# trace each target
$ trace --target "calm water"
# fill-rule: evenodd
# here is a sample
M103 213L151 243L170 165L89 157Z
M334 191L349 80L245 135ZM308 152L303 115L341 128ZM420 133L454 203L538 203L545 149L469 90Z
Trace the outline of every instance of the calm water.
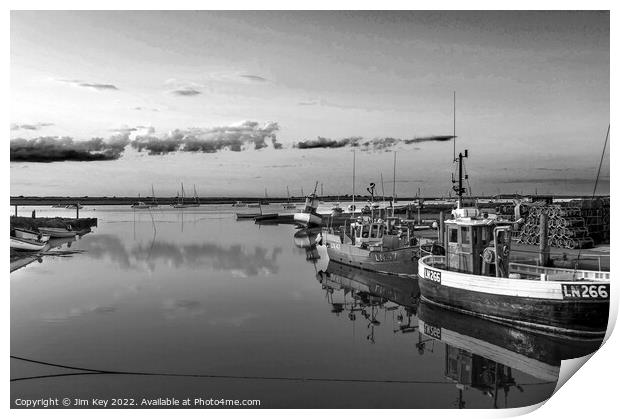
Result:
M79 215L99 218L95 231L58 250L76 252L45 257L11 273L11 355L51 363L98 370L175 374L179 376L94 374L50 377L11 382L11 399L48 397L93 398L190 398L260 399L262 407L371 407L470 408L515 407L541 402L554 391L560 356L564 356L568 344L466 319L417 304L418 290L414 280L374 275L326 263L314 249L295 246L305 241L292 225L258 226L251 221L235 221L231 206L217 206L183 210L163 209L146 212L117 207L84 208ZM64 374L76 371L11 359L11 378ZM39 216L66 215L74 211L37 208ZM589 352L592 346L581 346L574 350Z

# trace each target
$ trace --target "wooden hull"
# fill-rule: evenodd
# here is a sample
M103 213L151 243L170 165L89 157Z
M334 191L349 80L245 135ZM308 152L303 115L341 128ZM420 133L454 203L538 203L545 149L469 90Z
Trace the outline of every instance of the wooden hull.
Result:
M414 275L417 271L417 248L409 247L391 250L381 251L372 251L360 248L350 244L338 243L331 242L327 244L327 251L330 261L332 261L366 270L388 274L399 274Z
M488 277L447 271L425 263L432 258L438 259L442 257L425 257L419 261L419 283L423 300L464 313L494 321L521 327L538 329L545 332L586 336L603 336L606 331L609 313L609 281L545 281ZM588 295L576 293L583 288L588 291Z
M39 227L39 231L44 235L48 235L53 238L60 238L71 237L75 236L76 232L69 230L60 228L46 227Z
M46 245L46 243L41 242L33 240L23 239L14 237L10 237L10 248L15 250L28 251L39 251L43 249Z

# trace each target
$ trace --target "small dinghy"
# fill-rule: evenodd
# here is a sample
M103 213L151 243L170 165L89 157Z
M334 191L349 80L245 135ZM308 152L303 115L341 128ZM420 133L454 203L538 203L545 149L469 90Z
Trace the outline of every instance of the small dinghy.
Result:
M44 235L40 232L35 231L21 228L14 228L15 236L19 238L34 240L40 241L42 242L46 242L50 239L50 235Z
M40 241L21 238L10 236L10 245L11 249L17 250L28 251L39 251L43 249L46 245L46 243Z

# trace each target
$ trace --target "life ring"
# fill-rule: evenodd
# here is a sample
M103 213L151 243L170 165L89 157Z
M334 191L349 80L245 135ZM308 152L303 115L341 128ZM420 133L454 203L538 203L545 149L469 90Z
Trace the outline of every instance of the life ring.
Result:
M490 264L494 262L494 250L490 248L486 248L483 252L483 255L482 255L484 263Z

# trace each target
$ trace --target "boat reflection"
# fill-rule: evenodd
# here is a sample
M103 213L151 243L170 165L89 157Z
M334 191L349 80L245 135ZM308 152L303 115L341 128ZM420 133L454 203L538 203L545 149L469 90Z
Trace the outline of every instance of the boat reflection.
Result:
M44 258L49 256L64 257L83 252L83 250L69 250L76 239L88 234L91 230L89 228L88 231L83 231L81 235L59 238L51 238L47 243L43 250L35 253L31 252L11 252L10 257L10 273L21 269L35 261L39 263L43 263Z
M456 384L458 391L457 404L459 408L466 407L462 392L470 388L480 391L493 399L493 407L499 407L499 393L503 391L505 408L510 389L515 388L520 391L524 391L523 386L518 383L513 374L513 369L543 381L555 383L559 379L560 361L587 355L597 350L602 343L602 339L580 339L545 334L524 330L444 309L422 301L419 307L419 331L427 337L440 341L445 344L445 377Z
M382 323L377 318L379 313L399 311L396 317L398 324L393 332L408 333L418 330L415 319L420 292L417 283L417 279L400 277L368 271L330 261L325 270L317 272L316 276L326 293L326 297L331 307L331 312L337 315L346 313L350 321L356 321L358 314L368 321L367 327L370 331L366 339L375 344L374 328Z
M602 343L602 339L580 339L543 334L520 329L443 309L420 300L420 291L416 277L405 278L367 271L330 261L325 270L317 272L316 277L323 288L332 313L337 316L346 315L352 323L361 316L367 323L367 340L374 345L376 336L374 328L382 326L378 319L390 318L379 313L394 312L393 333L413 334L418 355L434 353L437 344L444 347L444 377L455 384L457 391L456 407L467 408L465 398L468 389L475 390L490 400L491 408L508 407L509 391L525 392L528 385L549 385L552 390L557 381L562 360L584 356L597 350Z

